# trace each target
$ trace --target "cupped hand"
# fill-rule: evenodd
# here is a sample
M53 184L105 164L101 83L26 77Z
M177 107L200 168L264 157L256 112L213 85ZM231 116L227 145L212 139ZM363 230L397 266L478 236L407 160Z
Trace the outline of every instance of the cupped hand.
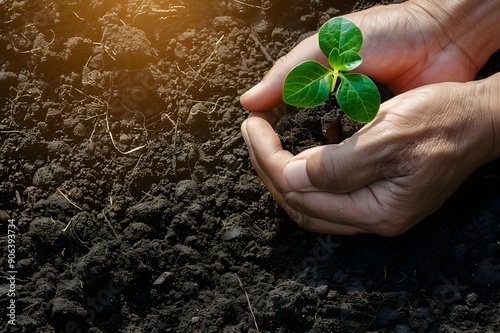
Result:
M344 144L315 147L295 156L283 149L271 123L271 113L254 111L242 126L242 133L249 150L252 164L268 189L287 212L299 225L312 231L339 234L372 233L390 236L402 233L439 208L474 169L498 156L500 151L497 134L500 122L498 108L500 100L491 98L492 94L498 95L500 74L493 78L466 83L440 83L418 88L402 94L382 104L379 115Z

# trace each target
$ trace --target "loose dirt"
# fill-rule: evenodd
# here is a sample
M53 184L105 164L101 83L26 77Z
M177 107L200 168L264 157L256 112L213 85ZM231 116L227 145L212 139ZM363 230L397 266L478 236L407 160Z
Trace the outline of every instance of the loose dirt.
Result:
M298 228L274 201L252 169L239 127L248 113L239 106L239 95L258 81L275 61L329 18L382 3L374 2L310 0L297 2L281 0L189 0L152 1L0 0L0 113L0 205L1 237L0 332L256 332L301 332L500 332L500 225L500 161L492 162L474 173L441 210L404 235L390 239L376 236L340 237L314 234ZM332 115L300 110L279 130L285 145L295 152L327 141L322 133L332 126L345 129L337 140L353 131L351 124L332 125ZM9 267L7 230L15 230L15 266ZM486 76L499 70L498 53L479 75ZM6 323L14 312L16 326ZM7 309L14 299L15 311ZM9 296L14 285L16 296ZM14 269L15 279L8 279Z

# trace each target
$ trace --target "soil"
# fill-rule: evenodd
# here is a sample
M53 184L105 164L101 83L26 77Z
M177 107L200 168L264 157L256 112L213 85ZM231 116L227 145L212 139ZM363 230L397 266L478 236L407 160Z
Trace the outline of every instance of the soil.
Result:
M0 332L243 332L289 332L500 332L500 161L494 161L475 172L439 211L402 236L391 238L375 236L343 237L313 234L298 228L275 202L252 169L239 127L248 113L239 106L238 96L258 81L273 63L329 18L382 3L378 1L203 0L116 1L36 0L1 0L0 5L0 96L2 111L0 119L0 197L1 245ZM335 141L349 135L351 125L332 121L332 114L299 109L281 128L282 142L294 152L327 142L323 130ZM497 53L479 75L484 77L500 70ZM331 135L330 126L345 128L342 134Z

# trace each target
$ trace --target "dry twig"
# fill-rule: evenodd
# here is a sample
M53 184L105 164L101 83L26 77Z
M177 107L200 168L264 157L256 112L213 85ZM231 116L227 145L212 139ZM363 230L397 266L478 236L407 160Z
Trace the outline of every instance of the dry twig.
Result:
M203 63L198 70L199 71L195 71L195 76L194 78L190 83L184 92L184 94L186 94L193 84L201 75L201 74L207 66L211 61L212 59L217 53L218 48L222 41L224 37L224 35L222 35L216 42L214 46L214 50L211 53Z
M219 101L224 97L219 97L216 101L216 102L205 101L191 100L191 102L198 103L206 104L210 104L214 105L212 109L213 110L207 111L196 110L194 113L191 109L190 114L193 115L194 115L198 113L199 112L206 114L210 114L214 112L217 108L217 107L224 108L225 108L224 106L220 105L219 106Z
M72 201L58 188L57 191L60 195L64 198L72 205L76 208L81 211L83 211L83 209L77 205L77 204ZM66 226L65 230L67 228Z
M265 11L266 10L270 9L271 7L271 5L267 6L267 7L256 5L249 4L242 1L236 0L234 0L234 2L250 7L257 8Z
M261 50L265 57L267 61L271 62L272 63L274 62L273 58L270 55L267 49L260 41L257 36L253 33L251 33L250 36Z
M46 48L48 48L55 40L56 35L54 31L53 30L49 30L52 32L52 40L42 47L37 47L33 48L30 50L21 51L19 48L17 48L12 38L10 36L11 44L12 46L15 51L22 54L32 53L39 50ZM20 34L26 39L29 40L24 34Z
M241 287L245 294L249 309L251 313L254 323L257 332L260 332L255 315L250 301L249 296L244 287L243 286L242 282L238 276L236 274L236 277Z

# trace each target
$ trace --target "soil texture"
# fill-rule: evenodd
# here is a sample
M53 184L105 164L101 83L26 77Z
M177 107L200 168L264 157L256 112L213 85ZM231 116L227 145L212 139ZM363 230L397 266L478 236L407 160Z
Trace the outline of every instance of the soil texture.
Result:
M253 170L239 128L248 113L239 105L239 96L262 78L273 63L332 17L383 3L379 1L279 0L144 0L114 1L92 0L0 0L0 157L0 247L0 332L329 332L500 332L500 161L495 161L476 171L439 211L402 236L391 238L375 236L341 237L315 234L299 229L275 202ZM336 121L335 105L324 113L314 109L298 111L283 121L280 131L284 145L294 152L327 142L324 132L334 141L351 135L354 125ZM483 77L499 71L499 57L497 53L479 75Z

